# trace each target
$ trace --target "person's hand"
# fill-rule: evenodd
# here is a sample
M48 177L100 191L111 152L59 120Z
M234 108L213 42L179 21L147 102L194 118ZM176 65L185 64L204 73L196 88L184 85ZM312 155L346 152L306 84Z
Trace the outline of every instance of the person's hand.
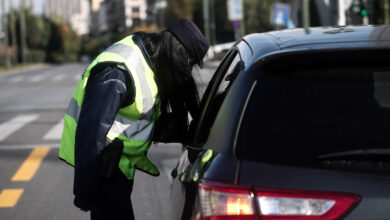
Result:
M88 197L80 196L75 196L74 201L74 205L79 208L83 211L85 211L86 212L91 210L92 203L92 199Z

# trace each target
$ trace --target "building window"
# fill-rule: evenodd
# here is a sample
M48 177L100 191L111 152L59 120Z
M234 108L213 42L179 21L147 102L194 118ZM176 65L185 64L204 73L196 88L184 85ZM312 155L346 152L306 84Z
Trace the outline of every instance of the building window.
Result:
M138 7L133 7L132 9L132 13L139 13L140 12L140 8Z
M139 18L135 18L134 20L133 18L133 25L135 26L140 25L141 21Z

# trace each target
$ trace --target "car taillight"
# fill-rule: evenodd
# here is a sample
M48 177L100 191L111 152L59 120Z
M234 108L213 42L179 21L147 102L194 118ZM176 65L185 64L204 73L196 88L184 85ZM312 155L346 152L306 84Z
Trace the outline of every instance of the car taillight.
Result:
M309 219L313 220L332 219L338 219L344 216L360 201L360 197L358 195L347 193L326 192L318 191L294 190L259 188L255 188L256 202L259 208L261 219L270 219L274 220L281 219Z
M199 197L202 215L204 220L229 220L270 219L274 220L283 219L288 219L292 220L299 219L309 219L313 220L338 219L346 215L361 200L358 195L347 193L323 192L317 191L295 190L260 188L256 188L227 184L211 181L205 181L199 184Z
M224 185L212 182L205 182L199 184L199 196L203 219L206 220L229 220L242 219L249 220L256 219L256 213L254 209L252 195L250 188L238 187L228 187Z

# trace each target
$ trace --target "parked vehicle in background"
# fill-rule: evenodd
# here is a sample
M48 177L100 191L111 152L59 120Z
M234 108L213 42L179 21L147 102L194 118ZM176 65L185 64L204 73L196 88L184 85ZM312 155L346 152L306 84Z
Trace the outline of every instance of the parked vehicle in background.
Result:
M335 28L313 28L309 30L297 29L250 35L237 42L227 54L216 71L203 97L201 105L202 111L201 118L192 127L193 142L186 146L177 166L172 172L173 181L171 187L171 219L386 219L390 217L390 141L390 26L355 26Z

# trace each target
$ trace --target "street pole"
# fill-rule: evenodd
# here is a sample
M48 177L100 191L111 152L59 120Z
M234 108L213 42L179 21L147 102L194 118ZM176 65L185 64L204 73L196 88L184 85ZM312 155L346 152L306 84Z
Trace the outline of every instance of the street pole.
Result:
M215 4L214 0L210 0L210 37L211 39L210 44L214 46L216 43L216 32L215 15Z
M18 62L18 47L17 43L16 26L16 22L15 15L13 11L12 2L9 2L9 6L10 20L10 28L12 41L13 57L13 62L16 63Z
M245 13L244 15L245 9L245 5L244 0L241 0L242 8L243 12L243 16L240 23L240 30L241 34L240 32L241 36L239 37L244 37L245 35L246 30L245 21Z
M2 27L4 34L4 40L5 58L5 67L7 68L11 67L10 58L8 48L9 41L8 40L8 29L7 16L5 8L5 0L1 0L2 5L1 6L2 12L1 10L2 18L3 24L2 22L3 29Z
M390 5L389 0L384 0L384 8L385 20L385 24L390 24L390 13L389 15Z
M208 41L209 43L210 41L210 30L209 21L210 23L209 14L209 2L208 0L204 0L202 1L203 5L203 12L204 28L205 36Z
M338 26L344 26L346 25L346 21L345 10L344 0L339 0L338 3Z
M27 48L26 43L26 34L25 29L26 31L25 18L25 7L24 0L21 0L20 13L20 23L21 41L21 49L22 55L21 53L22 63L25 63L26 61Z
M310 5L309 0L303 0L302 9L302 15L303 27L304 27L306 32L308 33L311 31L309 30L310 24L310 14L309 7L310 9L309 5L309 3Z

